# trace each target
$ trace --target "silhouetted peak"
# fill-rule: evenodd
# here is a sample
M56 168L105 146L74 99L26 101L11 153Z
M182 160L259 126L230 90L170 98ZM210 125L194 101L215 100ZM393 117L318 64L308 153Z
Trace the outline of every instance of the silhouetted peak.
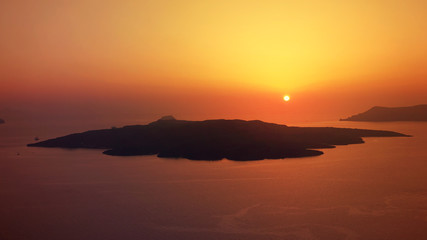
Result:
M166 121L177 120L171 115L166 115L168 116L164 116L159 119L161 121Z
M414 108L425 108L423 109L427 108L427 104L422 104L414 106Z
M162 117L156 121L150 123L147 125L154 126L175 126L183 124L190 122L190 121L183 120L179 120L175 119L172 115L168 115Z
M345 119L339 119L345 121L427 121L427 104L421 104L419 105L404 107L385 107L377 106L373 107L367 111L362 113L357 114Z

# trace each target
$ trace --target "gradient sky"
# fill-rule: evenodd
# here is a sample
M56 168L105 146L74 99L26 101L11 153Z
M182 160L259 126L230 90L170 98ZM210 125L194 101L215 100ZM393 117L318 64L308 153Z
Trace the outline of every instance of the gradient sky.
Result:
M181 0L171 1L156 0L150 1L57 1L33 1L0 1L0 108L14 108L48 113L54 115L63 112L78 116L95 114L157 116L171 114L183 119L236 118L282 121L333 120L363 111L375 105L392 106L414 105L427 102L427 2L418 0L322 1ZM291 95L291 101L284 103L283 94Z

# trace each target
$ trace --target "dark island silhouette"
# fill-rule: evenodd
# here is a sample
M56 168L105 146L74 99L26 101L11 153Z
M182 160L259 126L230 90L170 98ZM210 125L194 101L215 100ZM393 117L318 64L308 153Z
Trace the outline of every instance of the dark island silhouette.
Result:
M158 157L175 158L185 158L195 160L220 160L224 158L231 160L255 160L313 156L322 155L322 151L312 149L327 148L332 148L336 145L341 145L363 143L362 137L400 137L408 135L390 131L385 131L323 127L290 127L283 125L268 123L257 120L250 121L238 120L215 120L195 121L175 120L172 116L168 116L147 125L138 125L99 130L95 130L73 134L57 138L30 144L27 146L34 147L107 149L104 154L120 156L147 155L157 154Z
M4 124L5 122L6 121L0 118L0 124Z
M397 121L427 121L427 104L420 105L405 107L393 107L395 108L387 107L382 107L376 106L372 108L367 111L350 117L345 119L340 119L340 121L365 121L374 122Z

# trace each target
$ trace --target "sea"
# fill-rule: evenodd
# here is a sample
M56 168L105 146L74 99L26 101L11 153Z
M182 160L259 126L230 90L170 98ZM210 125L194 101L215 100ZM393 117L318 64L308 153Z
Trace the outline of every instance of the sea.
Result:
M147 156L120 157L103 155L102 150L41 148L30 148L25 145L34 142L36 137L42 140L88 130L123 126L129 124L146 124L148 120L133 120L80 122L76 121L10 122L0 125L0 240L193 240L283 240L354 240L427 240L427 122L400 122L378 123L354 122L319 122L294 124L298 126L320 126L343 127L398 131L413 137L375 138L365 138L365 143L337 147L333 149L323 149L324 155L314 157L253 161L195 161L184 159L170 159Z

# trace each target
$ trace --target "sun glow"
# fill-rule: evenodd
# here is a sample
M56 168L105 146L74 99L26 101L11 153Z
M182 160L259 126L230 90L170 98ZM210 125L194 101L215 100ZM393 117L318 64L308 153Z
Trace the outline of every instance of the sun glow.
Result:
M284 101L288 102L290 99L291 98L287 95L286 95L283 97Z

